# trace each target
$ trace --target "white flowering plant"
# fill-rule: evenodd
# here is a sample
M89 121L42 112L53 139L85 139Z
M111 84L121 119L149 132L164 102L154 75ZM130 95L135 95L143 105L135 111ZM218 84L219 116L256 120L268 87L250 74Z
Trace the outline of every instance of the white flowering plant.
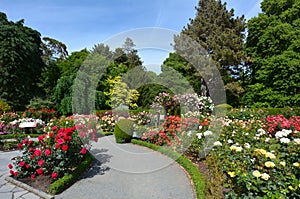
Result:
M223 172L227 177L224 185L230 190L225 194L225 198L300 198L300 134L297 128L300 128L300 121L297 116L291 119L287 119L280 116L272 116L260 119L251 119L247 120L236 118L225 118L223 123L224 127L218 142L214 143L219 147L214 147L214 150L208 155L211 157L217 157L220 162L221 168ZM291 120L292 124L286 122Z

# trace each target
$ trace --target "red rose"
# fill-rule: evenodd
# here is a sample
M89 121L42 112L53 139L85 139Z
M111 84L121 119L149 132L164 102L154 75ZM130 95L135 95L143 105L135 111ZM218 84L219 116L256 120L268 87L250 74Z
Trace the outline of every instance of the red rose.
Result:
M44 169L40 168L38 170L37 168L37 172L39 175L43 174L43 170Z
M50 138L53 138L54 136L54 132L51 132L49 135Z
M42 155L42 151L37 149L38 150L35 150L34 154L37 156L41 156Z
M29 139L24 139L22 143L25 144L27 144L28 140Z
M58 149L60 148L60 144L56 144L55 148Z
M41 167L44 163L45 161L41 159L41 160L38 161L38 165Z
M10 170L10 174L13 175L14 174L13 170Z
M68 149L68 145L63 145L62 148L63 151L67 151Z
M34 179L35 177L35 175L33 173L31 176L31 179Z
M24 160L23 162L22 160L19 164L20 167L23 167L25 164Z
M60 145L65 143L65 140L63 139L58 139L57 141L58 145L59 143Z
M18 176L18 172L14 172L13 174L14 176Z
M44 152L46 156L49 156L51 154L51 150L47 149L44 151Z
M23 147L21 143L18 143L18 147L21 151L23 148Z
M28 142L28 146L31 146L32 145L34 141L33 140L29 140Z
M53 126L52 129L52 131L56 131L57 130L57 126Z
M12 164L9 164L8 167L10 169L14 168L13 167Z
M53 172L52 175L51 175L53 179L56 179L58 177L58 173Z
M38 136L38 141L42 141L43 140L45 136L43 134L42 136Z
M87 153L87 149L86 148L82 148L80 152L83 154L86 154Z
M24 166L28 169L31 167L29 166L31 165L27 164Z

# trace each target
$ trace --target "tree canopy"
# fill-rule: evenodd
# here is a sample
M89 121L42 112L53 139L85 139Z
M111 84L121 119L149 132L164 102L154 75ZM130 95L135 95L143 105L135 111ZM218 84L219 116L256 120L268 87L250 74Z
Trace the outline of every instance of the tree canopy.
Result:
M40 76L45 65L42 59L41 40L39 32L28 27L24 26L24 19L16 22L8 21L6 14L0 12L0 75L1 73L0 82L0 98L5 100L16 110L20 110L24 109L29 100L35 96L43 95L38 86Z
M300 13L300 2L296 0L279 0L275 1L269 0L265 0L261 3L262 13L248 21L248 35L245 47L252 59L251 67L252 71L251 75L252 79L251 85L248 86L248 91L244 98L246 105L257 107L294 107L300 105L300 72Z

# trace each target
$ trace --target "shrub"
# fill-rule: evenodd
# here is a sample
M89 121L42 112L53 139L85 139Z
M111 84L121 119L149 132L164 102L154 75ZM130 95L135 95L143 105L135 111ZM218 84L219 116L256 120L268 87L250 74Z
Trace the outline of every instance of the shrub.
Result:
M7 112L11 110L11 108L7 102L0 100L0 114L1 114L5 112Z
M115 138L117 143L127 143L131 141L133 132L133 126L134 122L128 119L123 119L119 121L118 122L115 127L114 132Z

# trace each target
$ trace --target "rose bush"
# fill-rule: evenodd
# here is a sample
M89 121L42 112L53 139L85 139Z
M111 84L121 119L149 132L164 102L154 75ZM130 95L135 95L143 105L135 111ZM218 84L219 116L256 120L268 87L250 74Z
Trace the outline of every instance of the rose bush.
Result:
M300 198L300 171L299 166L300 134L296 127L300 124L297 117L285 118L281 115L276 116L269 116L264 119L252 119L246 120L234 118L236 119L224 118L224 127L219 140L223 147L215 147L208 156L212 157L216 157L221 161L222 169L226 178L226 185L230 191L226 194L226 198Z
M10 169L10 173L14 176L22 178L27 177L35 178L36 176L45 175L50 175L54 180L70 173L78 166L83 159L88 149L90 141L98 141L96 126L93 126L92 119L93 116L80 116L67 117L63 117L60 119L52 119L45 128L45 134L38 137L38 141L35 142L27 138L17 145L22 152L22 155L13 159L12 164L7 165ZM75 122L78 125L74 125Z

